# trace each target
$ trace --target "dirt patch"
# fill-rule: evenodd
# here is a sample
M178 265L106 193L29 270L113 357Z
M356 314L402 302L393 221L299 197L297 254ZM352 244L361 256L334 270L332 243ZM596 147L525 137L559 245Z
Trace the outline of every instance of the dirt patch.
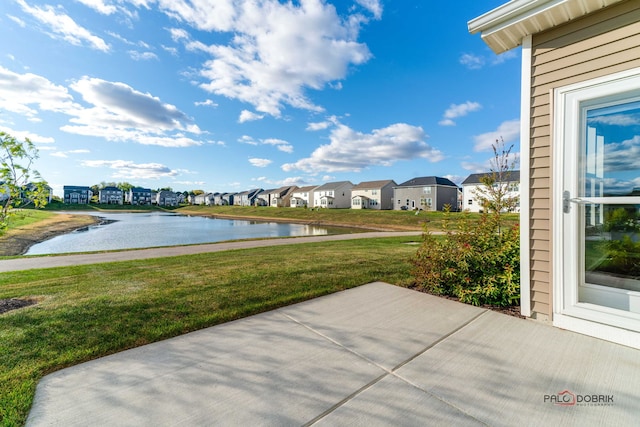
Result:
M46 240L59 235L68 233L101 222L100 218L89 215L56 214L50 218L29 225L9 230L0 237L0 256L12 256L24 254L32 245Z
M13 310L36 304L36 300L31 300L15 299L0 299L0 314Z

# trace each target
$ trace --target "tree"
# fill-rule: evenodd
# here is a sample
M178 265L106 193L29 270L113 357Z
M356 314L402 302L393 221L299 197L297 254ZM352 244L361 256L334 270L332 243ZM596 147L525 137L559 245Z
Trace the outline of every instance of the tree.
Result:
M10 218L16 214L16 210L32 204L37 208L45 206L48 200L49 193L47 183L42 180L38 172L32 169L33 163L38 157L38 151L34 144L27 138L22 143L12 136L4 132L0 132L0 233L4 232L9 224Z
M513 144L507 148L502 137L492 145L494 156L491 161L491 165L490 172L481 178L480 180L483 185L475 190L475 194L481 206L488 212L502 213L515 211L519 202L519 195L514 193L511 186L515 178L514 172L517 162L515 158L512 154Z

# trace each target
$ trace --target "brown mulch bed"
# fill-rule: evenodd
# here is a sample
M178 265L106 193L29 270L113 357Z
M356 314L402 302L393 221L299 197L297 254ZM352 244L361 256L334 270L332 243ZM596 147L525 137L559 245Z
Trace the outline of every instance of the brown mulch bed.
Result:
M495 306L491 305L483 305L478 307L490 310L501 313L507 315L523 319L527 318L521 314L521 310L519 305L504 307ZM440 295L434 295L435 296L457 302L460 302L458 298L452 296ZM420 289L414 286L409 286L409 288L417 291L427 293L433 295L433 294Z
M12 299L0 299L0 314L13 310L21 308L32 305L38 303L34 300L28 300L16 299L10 298Z

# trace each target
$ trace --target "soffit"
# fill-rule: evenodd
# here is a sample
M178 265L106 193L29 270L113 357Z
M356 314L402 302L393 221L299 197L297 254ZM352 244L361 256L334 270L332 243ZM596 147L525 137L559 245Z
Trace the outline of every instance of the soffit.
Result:
M483 40L494 52L499 54L519 46L525 36L535 34L581 17L601 9L628 0L513 0L485 14L468 22L468 30L473 34L480 32Z

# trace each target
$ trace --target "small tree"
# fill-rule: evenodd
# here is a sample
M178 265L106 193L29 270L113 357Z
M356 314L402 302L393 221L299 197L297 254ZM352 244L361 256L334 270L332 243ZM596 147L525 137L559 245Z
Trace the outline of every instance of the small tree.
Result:
M45 206L48 200L48 190L47 183L42 180L38 172L32 169L33 162L38 158L38 151L33 143L26 137L24 142L18 141L12 136L4 132L0 132L0 234L5 231L8 226L10 218L15 214L17 209L33 204L37 208Z
M515 211L519 202L519 194L513 194L510 186L514 179L514 172L517 162L515 158L512 154L513 144L507 148L502 137L492 145L494 156L491 161L490 166L490 172L480 179L483 186L476 189L475 194L480 204L488 212L502 213Z

